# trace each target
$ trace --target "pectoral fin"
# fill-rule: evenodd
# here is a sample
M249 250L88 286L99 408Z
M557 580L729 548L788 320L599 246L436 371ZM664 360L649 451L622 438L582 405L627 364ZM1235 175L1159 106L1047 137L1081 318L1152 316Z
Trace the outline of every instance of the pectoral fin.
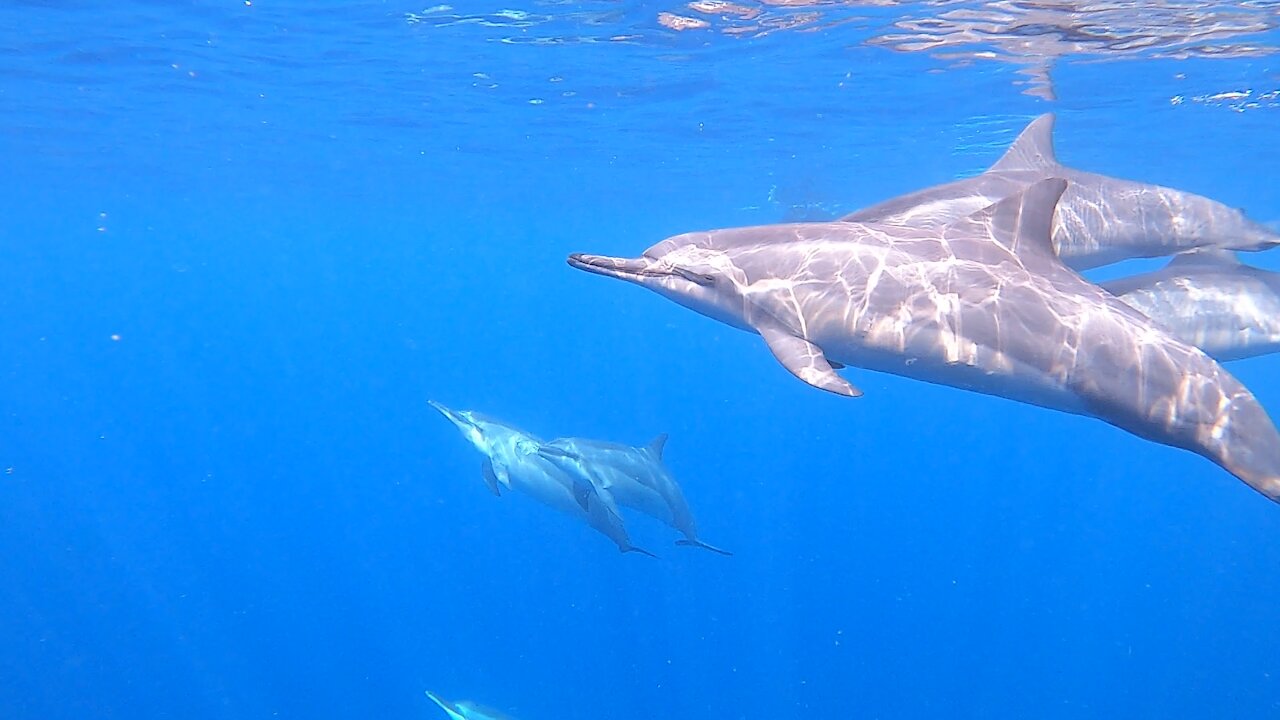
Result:
M495 496L500 496L500 482L496 474L492 462L488 459L484 459L482 466L482 474L486 485Z
M825 357L821 349L812 343L781 329L766 327L758 330L776 359L789 371L799 379L817 388L849 397L859 397L863 392L838 375Z
M596 494L596 489L590 482L583 478L577 477L573 477L572 492L577 503L583 511L588 511L591 497Z

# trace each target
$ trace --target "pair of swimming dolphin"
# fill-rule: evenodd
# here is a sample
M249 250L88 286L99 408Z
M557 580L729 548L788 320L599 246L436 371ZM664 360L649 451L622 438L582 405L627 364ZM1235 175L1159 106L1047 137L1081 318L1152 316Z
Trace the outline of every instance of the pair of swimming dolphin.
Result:
M903 195L844 216L841 220L867 223L944 224L958 220L1040 180L1057 176L1070 182L1056 209L1052 236L1055 250L1067 266L1082 271L1126 259L1180 254L1163 271L1101 284L1108 290L1155 321L1174 336L1198 346L1219 360L1235 360L1280 350L1280 314L1273 312L1280 303L1280 276L1240 263L1233 250L1260 251L1280 244L1280 234L1247 218L1242 212L1196 194L1074 170L1057 162L1052 139L1054 116L1046 113L1030 123L996 164L978 176Z
M1151 257L1199 248L1259 250L1280 244L1280 236L1220 203L1188 193L1080 172L1058 165L1049 144L1052 116L1037 119L1002 159L985 174L894 199L830 223L805 223L693 232L665 239L634 259L573 253L570 266L646 287L704 315L759 335L782 366L807 384L848 397L862 393L835 371L849 364L1100 419L1143 438L1200 453L1275 502L1280 500L1280 434L1254 395L1208 355L1075 272L1130 257Z
M648 445L639 447L582 438L560 438L548 442L508 424L473 411L454 411L435 401L427 402L453 423L473 446L486 456L481 468L484 479L491 492L499 496L504 488L526 494L542 504L583 521L615 543L621 552L635 552L652 556L650 552L631 543L618 506L627 506L656 518L685 535L677 544L700 547L722 554L731 554L699 540L696 522L681 489L661 458L667 436L661 435Z

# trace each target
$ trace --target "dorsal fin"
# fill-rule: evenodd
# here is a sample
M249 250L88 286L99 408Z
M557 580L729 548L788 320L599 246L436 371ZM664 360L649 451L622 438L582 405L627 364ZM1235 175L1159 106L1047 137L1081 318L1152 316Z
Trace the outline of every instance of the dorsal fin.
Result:
M1172 258L1166 267L1173 268L1214 266L1215 267L1236 267L1243 265L1235 252L1225 249L1207 247L1176 255Z
M662 459L662 453L669 435L666 433L661 433L650 442L647 447L658 459Z
M1067 186L1067 181L1060 178L1049 178L1035 183L1019 193L1013 195L970 216L970 220L987 225L994 239L1025 261L1037 258L1059 262L1051 239L1055 210L1059 199Z
M1051 113L1046 113L1033 120L1020 134L1006 152L988 171L1010 171L1043 170L1057 167L1052 138L1055 116Z

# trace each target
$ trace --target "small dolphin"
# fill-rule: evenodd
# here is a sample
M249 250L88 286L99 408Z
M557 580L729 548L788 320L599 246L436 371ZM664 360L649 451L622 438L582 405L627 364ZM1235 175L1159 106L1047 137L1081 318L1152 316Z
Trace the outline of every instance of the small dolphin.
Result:
M1054 116L1046 113L1029 124L999 161L982 174L903 195L844 216L841 221L941 227L964 218L1039 181L1055 177L1069 180L1068 188L1057 208L1052 237L1057 254L1071 268L1083 270L1132 258L1165 256L1204 246L1241 250L1260 250L1280 245L1280 234L1245 217L1242 212L1205 197L1160 186L1119 179L1076 170L1057 164L1052 143Z
M468 700L454 702L448 701L430 691L426 691L426 695L447 713L452 720L515 720L514 718L504 713Z
M681 489L663 462L661 455L668 436L662 433L647 446L636 447L615 443L578 438L560 438L541 445L539 453L567 473L585 476L600 490L602 497L615 499L619 503L654 517L685 535L677 544L700 547L725 555L733 554L699 540L694 518Z
M601 502L591 483L574 479L538 454L541 439L474 411L454 411L435 401L427 401L455 425L469 442L486 457L482 467L483 478L493 494L499 495L504 487L530 496L539 502L588 523L591 527L613 540L621 552L634 552L654 556L646 550L632 545L621 518L612 508L612 502Z
M1231 251L1202 249L1176 256L1162 269L1149 273L1100 283L1102 287L1159 324L1172 335L1203 350L1220 361L1243 359L1280 351L1280 274L1243 264Z
M633 259L577 254L568 257L571 267L644 286L704 315L760 334L778 362L809 385L850 397L862 394L834 370L847 364L1098 418L1140 437L1202 454L1272 500L1280 501L1280 434L1251 392L1202 351L1168 335L1150 320L1062 264L1050 241L1055 205L1068 182L1051 178L943 228L845 222L767 226L689 233L664 240Z

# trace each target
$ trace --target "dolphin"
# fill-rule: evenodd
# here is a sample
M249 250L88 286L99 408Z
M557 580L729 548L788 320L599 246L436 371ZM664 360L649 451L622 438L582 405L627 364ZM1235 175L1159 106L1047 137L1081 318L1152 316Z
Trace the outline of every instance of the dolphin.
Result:
M500 495L503 488L523 493L543 504L583 521L613 541L621 552L634 552L654 556L646 550L632 545L621 518L613 508L613 502L602 502L594 487L563 472L537 452L543 441L535 436L474 411L454 411L435 401L427 402L454 424L468 441L486 457L482 465L482 473L486 484L494 495Z
M426 695L447 713L451 720L516 720L509 715L468 700L453 702L444 699L430 691L426 691Z
M543 444L538 453L568 473L588 477L591 483L602 490L602 495L657 519L685 535L677 544L704 548L723 555L733 554L699 540L695 520L681 489L663 462L662 454L667 438L663 433L645 447L635 447L616 443L578 438L559 438Z
M850 397L862 393L834 370L849 365L960 388L1099 419L1146 439L1202 454L1272 500L1280 501L1280 435L1253 393L1202 351L1166 334L1146 317L1063 265L1050 240L1055 205L1068 183L1056 178L1043 181L943 228L845 222L764 226L688 233L663 240L634 259L582 254L568 256L572 267L642 285L702 314L759 334L785 369L812 386Z
M1101 286L1160 325L1172 335L1203 350L1220 361L1238 360L1280 351L1280 274L1243 264L1231 251L1202 249L1175 256L1164 268L1154 272L1103 282Z
M1058 205L1051 237L1059 257L1071 268L1084 270L1132 258L1165 256L1202 246L1255 251L1280 245L1280 233L1250 220L1240 211L1205 197L1156 185L1124 180L1067 168L1056 161L1052 140L1054 114L1043 114L1028 125L997 163L980 175L909 193L848 214L840 219L849 222L944 226L966 217L1041 180L1055 177L1069 180L1068 188Z

